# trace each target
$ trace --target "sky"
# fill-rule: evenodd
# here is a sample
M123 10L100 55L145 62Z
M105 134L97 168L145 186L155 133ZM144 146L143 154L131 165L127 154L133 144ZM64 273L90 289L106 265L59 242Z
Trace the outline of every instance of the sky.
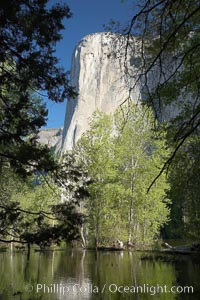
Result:
M132 7L134 1L128 0L62 0L50 0L49 4L61 3L62 4L66 3L70 8L73 14L73 17L64 21L65 28L62 32L63 38L56 46L56 56L60 59L60 63L66 70L70 70L71 62L72 55L75 47L82 38L87 35L93 33L105 31L103 25L108 25L111 19L115 20L119 20L122 24L126 23L131 17L133 12ZM47 106L49 112L47 124L46 128L56 128L64 126L64 119L66 108L67 102L57 104L51 101L46 100Z

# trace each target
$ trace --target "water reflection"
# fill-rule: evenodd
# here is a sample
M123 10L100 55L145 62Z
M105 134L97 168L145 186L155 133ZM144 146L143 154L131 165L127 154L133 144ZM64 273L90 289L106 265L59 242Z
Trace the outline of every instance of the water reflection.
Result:
M165 300L184 299L200 299L200 262L198 256L183 256L157 255L141 253L125 252L102 252L69 250L40 253L32 252L28 261L27 257L27 253L13 252L0 253L0 300L37 300L92 299L103 299L107 300L130 299L142 300L155 299ZM194 286L194 294L184 294L162 293L161 288L157 294L153 286L162 287L166 286L168 290L173 286ZM134 293L133 288L140 285L139 293Z

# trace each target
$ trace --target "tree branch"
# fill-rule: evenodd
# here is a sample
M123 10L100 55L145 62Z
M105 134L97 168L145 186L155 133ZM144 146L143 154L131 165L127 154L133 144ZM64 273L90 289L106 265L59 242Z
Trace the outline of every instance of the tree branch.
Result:
M6 210L13 211L17 211L28 214L33 215L42 215L47 218L53 220L58 220L47 215L52 215L52 213L50 212L41 211L37 212L33 212L28 210L26 210L19 208L12 208L1 205L0 204L0 208Z

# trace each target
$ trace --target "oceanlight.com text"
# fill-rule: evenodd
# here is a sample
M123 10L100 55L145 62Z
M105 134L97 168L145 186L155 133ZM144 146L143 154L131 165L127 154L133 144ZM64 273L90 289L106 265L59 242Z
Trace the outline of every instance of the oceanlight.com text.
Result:
M55 283L47 284L39 283L35 285L28 285L24 288L29 292L33 291L37 293L50 294L60 294L64 295L76 293L83 294L99 294L108 293L113 294L117 293L124 294L148 294L152 295L161 294L193 294L194 290L193 286L171 286L163 285L155 284L157 285L144 284L136 286L132 285L133 286L123 285L118 285L114 283L109 283L111 284L106 283L102 286L98 286L90 284L77 284L79 283L67 285Z

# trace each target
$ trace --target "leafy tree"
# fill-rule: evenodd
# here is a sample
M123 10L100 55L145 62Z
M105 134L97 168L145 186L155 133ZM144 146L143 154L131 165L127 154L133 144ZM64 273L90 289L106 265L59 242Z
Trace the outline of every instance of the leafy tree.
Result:
M74 201L66 202L58 205L54 204L51 208L47 209L47 204L58 198L50 195L49 187L44 183L38 186L28 183L23 183L12 171L24 176L38 173L52 177L49 183L60 192L60 187L58 180L63 181L73 174L65 174L52 154L49 148L38 144L37 137L40 128L46 124L47 110L40 96L45 93L51 101L62 102L68 97L72 98L75 94L69 83L68 73L58 65L58 59L55 55L55 44L62 39L61 31L64 27L62 19L72 17L68 6L59 4L52 6L45 0L9 0L0 4L0 133L0 164L1 204L0 208L1 220L1 229L0 236L1 240L10 242L14 239L18 242L31 244L46 245L54 241L58 242L62 239L69 240L79 236L79 228L83 221L83 216L75 210L75 198L77 204L87 192L84 183L72 192ZM79 184L79 173L75 173L70 180ZM54 219L54 227L50 225Z
M124 188L125 192L121 205L121 209L124 213L124 219L127 220L126 225L129 240L133 240L146 243L151 242L158 235L162 226L166 223L169 213L167 205L169 201L166 194L169 187L166 180L166 175L161 176L155 186L152 186L151 190L147 193L147 188L161 167L163 162L166 157L168 152L166 146L165 133L155 134L153 127L154 122L153 117L150 111L145 113L141 107L130 104L129 107L125 107L123 113L119 111L115 119L116 123L117 138L115 159L117 159L119 172L118 179ZM123 119L126 115L126 121Z
M199 66L200 62L199 57L200 36L199 32L200 1L186 0L145 0L141 1L133 1L134 5L134 13L127 26L121 28L121 32L126 38L124 45L126 51L124 58L127 71L125 76L129 77L130 87L130 91L139 84L145 104L153 108L154 114L159 121L157 124L158 128L163 120L167 120L168 140L171 146L171 152L166 160L162 170L166 169L188 138L190 136L198 134L198 130L200 122L199 116L200 112L199 85ZM128 72L130 68L130 64L138 69L137 73ZM131 59L127 52L133 50ZM136 40L131 37L135 36Z
M0 206L1 220L1 228L0 239L4 241L10 241L14 240L23 243L29 242L24 239L24 235L28 232L29 235L34 232L38 235L41 230L42 224L45 223L45 225L50 227L52 225L54 226L53 220L54 218L51 212L51 206L59 202L59 194L56 195L52 190L53 184L51 189L46 183L41 181L40 184L36 185L34 184L33 179L24 181L9 169L9 172L4 172L3 179L7 180L5 189L2 185L1 187L2 194ZM9 192L6 195L6 188ZM35 244L37 241L35 238Z
M199 215L198 217L199 198L197 194L199 182L196 173L196 167L199 163L199 160L192 149L196 149L199 142L200 109L199 86L199 70L200 60L199 56L200 38L200 25L199 21L200 13L200 1L186 0L144 0L142 1L133 1L135 10L132 17L129 21L128 25L123 27L120 31L126 38L124 59L127 71L125 75L131 84L130 91L139 85L142 95L143 103L153 109L155 117L158 121L157 126L158 131L165 123L167 131L167 140L171 150L164 163L162 168L155 177L152 183L155 183L164 170L171 168L171 185L172 187L170 195L173 201L171 209L173 219L168 228L168 235L179 236L191 235L192 231L195 237L198 231ZM137 73L128 72L130 65L137 67ZM131 52L130 48L136 50ZM188 231L186 234L186 227Z
M89 189L90 197L85 207L88 217L87 221L89 229L89 238L94 237L96 242L102 241L107 237L114 238L113 232L109 232L110 225L113 215L113 211L108 208L113 206L112 200L114 195L113 192L113 185L114 183L116 170L114 169L113 158L113 146L112 129L113 131L112 122L110 117L98 111L93 116L90 122L90 129L82 136L75 149L76 153L79 153L83 162L88 168L89 175L94 182Z
M95 236L97 242L101 241L107 242L117 237L126 240L133 240L138 243L149 243L159 234L160 228L166 223L169 212L167 205L168 201L166 194L168 187L166 180L165 175L161 176L156 185L151 190L147 195L147 187L159 169L166 155L165 133L156 137L152 129L153 119L151 115L148 116L143 113L141 108L130 105L129 109L126 106L122 114L119 110L114 117L109 116L102 113L97 113L91 122L89 131L84 134L79 143L76 150L80 152L88 167L89 174L95 182L90 187L90 197L87 203L86 210L88 214L89 231L91 235ZM124 115L127 119L124 123Z
M199 238L200 228L200 210L199 195L200 191L199 172L199 137L189 137L182 150L177 155L172 165L169 178L171 187L169 196L172 200L171 213L171 221L165 229L165 232L168 238L189 238L195 240Z
M42 247L49 246L53 242L59 244L62 240L67 241L81 238L81 230L84 220L84 215L78 208L83 200L88 196L88 190L89 180L86 173L83 172L80 165L76 164L72 164L71 158L65 158L65 162L63 162L60 168L47 176L37 179L37 185L35 179L28 182L23 180L15 174L11 173L11 169L4 170L1 180L1 188L2 194L0 200L0 229L0 241L9 243L12 242L28 244L36 244ZM70 189L70 198L66 198L61 204L60 200L63 193L63 182L68 187L67 196Z
M40 128L46 124L47 111L44 104L35 94L46 91L49 99L58 102L62 102L66 97L74 95L73 90L69 85L69 81L67 73L62 68L58 66L58 60L54 55L56 43L62 38L60 32L64 27L62 22L63 18L67 18L71 17L71 13L67 5L62 5L58 4L47 9L47 0L9 0L0 4L0 95L0 155L1 161L9 161L12 166L18 171L22 173L26 173L28 165L29 170L42 169L48 170L55 168L55 163L51 156L47 147L38 145L36 141L36 136Z

